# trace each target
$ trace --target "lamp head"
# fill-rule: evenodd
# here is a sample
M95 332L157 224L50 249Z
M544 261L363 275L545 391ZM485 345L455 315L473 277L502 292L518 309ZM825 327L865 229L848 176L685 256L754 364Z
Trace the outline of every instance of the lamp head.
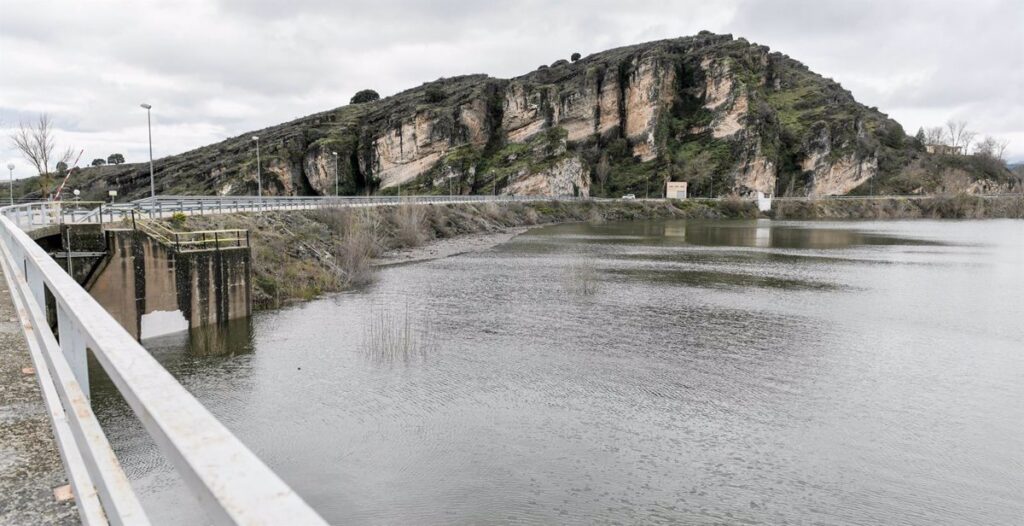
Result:
M15 164L13 163L8 163L7 166L8 169L12 171L15 167Z
M258 141L259 140L259 136L254 136L256 135L252 136L252 140L254 141Z
M336 157L338 156L338 152L334 151L332 151L332 155Z
M152 106L151 105L146 103L143 103L139 106L145 109L150 110Z
M79 189L75 189L73 192L73 193L76 197L80 195L80 193L81 193Z

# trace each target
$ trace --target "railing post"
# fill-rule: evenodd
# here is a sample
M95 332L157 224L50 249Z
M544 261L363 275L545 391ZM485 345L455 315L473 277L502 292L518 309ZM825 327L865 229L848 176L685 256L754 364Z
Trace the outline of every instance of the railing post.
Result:
M57 309L57 317L60 348L74 375L87 399L90 398L88 371L87 351L84 339L81 333L63 305L58 302Z

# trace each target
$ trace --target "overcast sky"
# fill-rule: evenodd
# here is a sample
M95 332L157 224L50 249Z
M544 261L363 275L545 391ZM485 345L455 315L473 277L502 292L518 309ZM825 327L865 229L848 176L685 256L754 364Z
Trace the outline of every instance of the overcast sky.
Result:
M969 120L972 130L1010 140L1010 159L1024 162L1024 0L839 1L685 0L497 1L465 0L400 1L392 0L333 1L209 0L160 1L62 0L0 0L0 124L5 136L19 121L47 111L57 122L59 143L86 149L81 163L119 151L131 162L146 160L145 112L138 103L153 104L154 155L159 158L307 114L344 105L355 91L370 86L385 96L439 77L475 73L510 78L578 52L585 55L618 46L697 33L703 29L740 36L790 55L850 89L859 101L891 114L912 134L921 126L941 124L951 118ZM33 175L4 136L0 142L0 161L17 163L16 176Z

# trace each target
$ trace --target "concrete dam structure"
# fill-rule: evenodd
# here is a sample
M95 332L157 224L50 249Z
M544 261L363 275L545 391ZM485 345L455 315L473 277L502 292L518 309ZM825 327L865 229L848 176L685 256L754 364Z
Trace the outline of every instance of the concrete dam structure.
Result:
M83 283L86 289L131 335L141 339L246 317L251 314L251 257L249 247L216 247L200 250L181 250L165 244L142 230L106 230L107 255Z

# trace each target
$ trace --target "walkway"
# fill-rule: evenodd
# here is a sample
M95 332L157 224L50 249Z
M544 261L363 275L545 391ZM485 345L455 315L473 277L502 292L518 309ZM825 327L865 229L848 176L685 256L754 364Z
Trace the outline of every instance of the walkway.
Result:
M43 524L50 525L79 524L79 518L73 499L57 503L53 490L68 483L55 443L49 417L41 395L35 374L23 372L23 368L31 368L33 364L8 291L0 268L0 525L22 525Z

